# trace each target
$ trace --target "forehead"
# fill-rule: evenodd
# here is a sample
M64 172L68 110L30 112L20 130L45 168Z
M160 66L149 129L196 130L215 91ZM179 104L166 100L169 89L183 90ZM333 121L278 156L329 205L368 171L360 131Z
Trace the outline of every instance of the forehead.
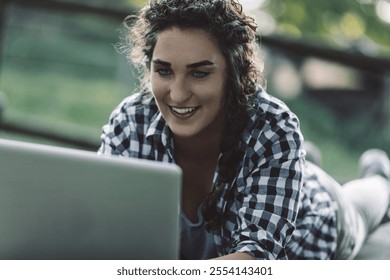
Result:
M185 62L192 62L200 60L209 59L219 60L223 58L220 48L212 36L201 29L191 28L186 28L184 29L176 27L172 27L159 33L152 57L165 60L179 60Z

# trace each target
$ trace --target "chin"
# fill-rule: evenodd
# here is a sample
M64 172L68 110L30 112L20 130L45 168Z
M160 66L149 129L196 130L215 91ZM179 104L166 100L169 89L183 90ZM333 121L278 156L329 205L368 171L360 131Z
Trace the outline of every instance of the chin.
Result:
M186 125L179 124L172 122L174 123L168 123L169 126L174 135L180 137L187 137L185 138L196 136L198 133L199 135L199 130L197 129L196 124L184 124Z
M197 134L193 131L191 130L175 129L177 130L172 129L173 134L178 137L185 138L190 138L196 135Z

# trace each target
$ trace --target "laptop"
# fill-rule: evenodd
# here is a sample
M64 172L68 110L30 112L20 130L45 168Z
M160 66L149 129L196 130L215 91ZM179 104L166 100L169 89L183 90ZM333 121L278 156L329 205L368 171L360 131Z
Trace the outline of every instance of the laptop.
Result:
M9 140L0 139L0 259L13 260L17 259L74 260L114 259L118 260L179 259L179 231L181 176L181 170L177 165L138 159L132 159L114 156L104 156L88 151Z

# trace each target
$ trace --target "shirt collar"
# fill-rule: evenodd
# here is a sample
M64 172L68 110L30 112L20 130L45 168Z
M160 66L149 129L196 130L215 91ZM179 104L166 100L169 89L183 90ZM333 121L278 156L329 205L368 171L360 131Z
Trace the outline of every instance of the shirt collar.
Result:
M161 143L172 159L174 154L173 151L173 140L171 131L161 113L161 112L158 111L153 117L147 130L146 135L146 140L152 142L156 143Z
M165 121L160 111L158 113L154 115L147 130L146 135L146 139L149 140L155 140L159 141L160 140L165 147L168 143L168 139L170 135L170 130Z

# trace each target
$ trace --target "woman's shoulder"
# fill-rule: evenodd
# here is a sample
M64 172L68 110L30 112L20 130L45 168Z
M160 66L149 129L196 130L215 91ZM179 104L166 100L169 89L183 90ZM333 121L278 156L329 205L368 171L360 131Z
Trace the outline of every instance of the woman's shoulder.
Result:
M269 94L266 90L262 88L258 88L258 89L255 95L255 109L256 107L258 113L268 114L275 115L286 112L286 113L294 115L294 114L286 104L285 102L278 98Z
M138 109L141 107L146 107L144 108L153 107L155 104L154 99L152 93L149 91L142 91L134 93L124 98L120 104L119 103L118 107L126 110L136 109Z
M258 88L258 89L253 99L252 104L249 110L249 115L253 124L257 125L266 126L266 125L275 127L276 126L287 126L295 129L299 127L299 120L295 113L287 106L285 102L269 94L262 88Z
M254 100L254 102L250 109L249 118L249 122L243 133L243 148L246 152L246 155L253 159L252 161L256 162L265 155L269 155L275 153L288 151L301 157L300 147L304 139L300 129L300 124L297 117L288 107L284 102L266 93L263 89L259 89Z
M129 119L136 118L139 116L152 116L158 112L158 108L150 91L142 91L140 92L134 93L130 95L123 99L120 103L114 110L111 115L110 119L117 118L123 118Z

